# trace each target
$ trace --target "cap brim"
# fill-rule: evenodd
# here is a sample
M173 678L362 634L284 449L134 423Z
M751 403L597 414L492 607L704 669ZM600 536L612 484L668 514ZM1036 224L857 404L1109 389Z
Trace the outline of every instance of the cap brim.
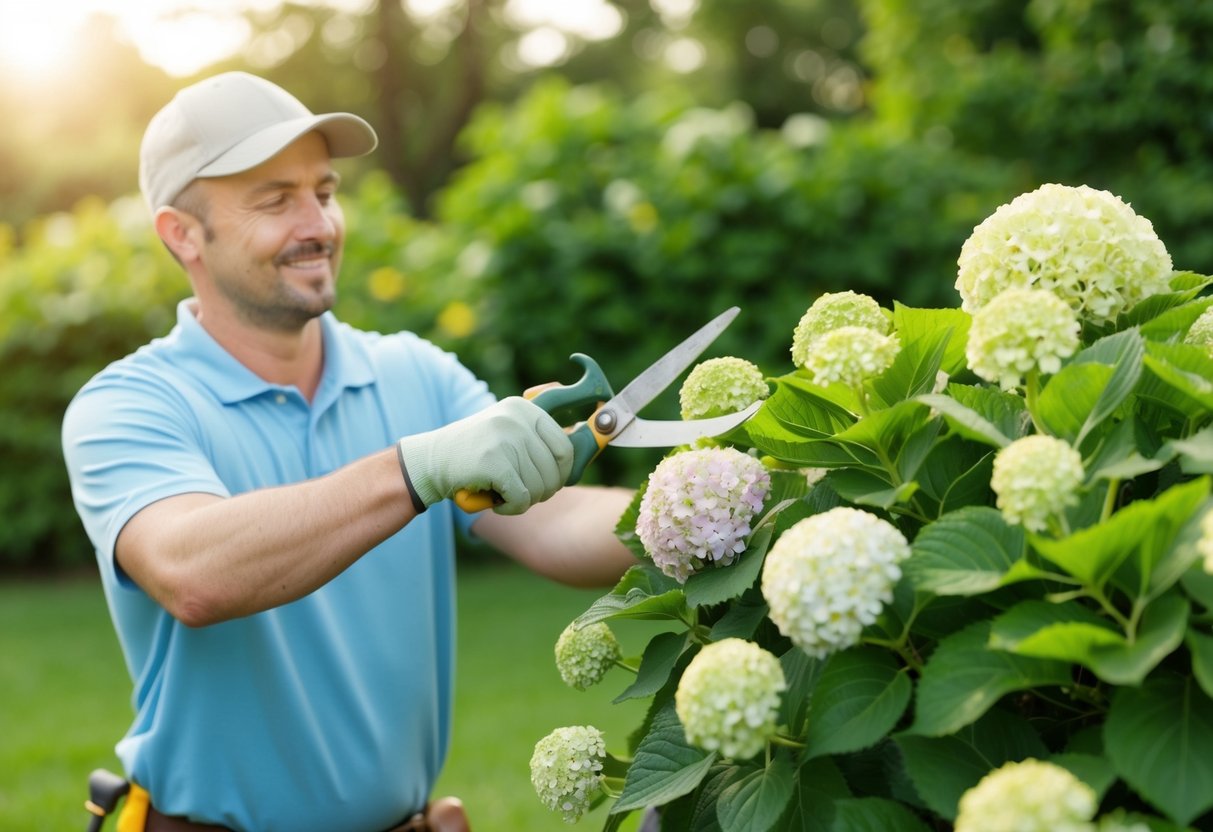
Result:
M308 132L317 131L325 137L330 155L335 158L354 157L370 153L377 145L377 136L369 124L360 117L347 113L335 113L298 118L279 123L258 132L238 143L204 166L197 174L198 178L218 177L242 172L257 166L271 158Z

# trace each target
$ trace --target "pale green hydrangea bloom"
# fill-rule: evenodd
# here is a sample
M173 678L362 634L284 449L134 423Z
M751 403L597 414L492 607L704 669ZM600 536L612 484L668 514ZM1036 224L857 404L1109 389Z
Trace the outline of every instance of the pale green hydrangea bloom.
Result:
M780 661L772 654L753 643L737 638L729 638L708 645L691 661L680 680L675 695L675 709L684 729L687 741L706 750L714 750L731 759L749 759L764 749L769 738L774 734L781 693L787 688Z
M567 823L574 823L586 812L602 788L603 778L602 772L606 751L602 732L591 726L570 726L556 729L537 743L530 763L531 781L541 802L553 811L560 811Z
M1079 345L1080 325L1073 310L1063 301L1047 291L1031 289L1012 289L1002 293L985 306L974 313L966 349L966 357L970 368L985 380L999 383L1002 388L1009 390L1022 385L1025 376L1034 369L1046 374L1056 373L1060 369L1062 360L1074 354Z
M555 658L557 667L564 682L575 689L584 690L598 683L610 668L621 656L620 646L613 632L605 622L597 622L578 629L572 623L564 629L555 644Z
M791 351L794 365L798 367L805 367L813 342L826 333L843 326L865 327L884 335L890 332L890 322L875 300L869 296L849 291L823 294L812 304L802 317L794 331Z
M1213 509L1205 513L1201 522L1201 537L1198 542L1198 551L1203 557L1203 566L1206 573L1213 574Z
M746 539L752 530L751 521L760 510L770 489L770 475L759 460L733 448L705 448L678 453L663 460L651 474L639 507L636 532L646 551L663 573L684 583L693 572L706 567L730 565L746 547Z
M779 536L768 552L761 580L761 591L770 608L769 616L783 634L810 656L821 658L859 643L863 629L874 622L884 606L892 600L892 589L901 576L900 563L911 554L906 538L892 524L865 511L847 507L840 507L801 520Z
M1095 832L1096 827L1091 821L1098 807L1096 795L1092 789L1063 767L1029 758L1020 762L1011 762L988 774L976 785L962 795L954 832Z
M1084 186L1045 185L1004 205L976 227L961 249L956 287L963 298L962 309L973 314L1007 289L1031 287L1050 291L1069 304L1082 319L1106 323L1153 294L1168 291L1173 261L1150 223L1114 194Z
M688 375L680 389L681 418L687 420L717 417L741 411L753 403L765 399L769 394L769 389L761 370L751 362L737 357L722 357L707 360L696 365Z
M1192 325L1184 338L1184 342L1191 345L1204 347L1213 358L1213 306L1203 312Z
M994 457L991 486L997 496L997 505L1007 522L1023 525L1029 531L1041 531L1047 528L1049 518L1064 508L1075 504L1078 499L1077 491L1083 480L1084 473L1081 455L1063 440L1043 435L1032 435L1018 439L999 451Z
M1125 816L1123 809L1111 815L1107 815L1099 819L1097 828L1098 832L1151 832L1150 827L1145 823L1133 820Z
M829 331L815 340L803 366L813 374L813 383L822 386L838 382L854 387L881 374L892 365L900 349L900 344L896 336L883 334L865 327L845 326Z

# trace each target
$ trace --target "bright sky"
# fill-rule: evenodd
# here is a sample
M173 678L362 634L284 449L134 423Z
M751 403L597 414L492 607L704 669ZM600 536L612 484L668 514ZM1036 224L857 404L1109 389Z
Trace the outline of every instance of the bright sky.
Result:
M235 53L246 42L250 31L238 14L242 9L276 8L280 0L0 0L0 70L16 71L24 77L46 76L71 62L74 36L92 13L103 12L116 19L120 32L139 50L144 59L176 75L188 75ZM529 32L518 45L521 59L538 66L558 59L569 35L593 40L616 35L624 23L618 9L605 0L508 0L505 13L512 24ZM440 14L458 0L404 0L410 11L421 17ZM374 0L304 0L310 3L363 12ZM690 2L694 0L662 0L662 5Z

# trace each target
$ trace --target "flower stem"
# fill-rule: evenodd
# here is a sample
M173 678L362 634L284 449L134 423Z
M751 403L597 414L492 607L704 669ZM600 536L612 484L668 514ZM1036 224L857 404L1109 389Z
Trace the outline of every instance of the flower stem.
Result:
M897 653L910 668L916 671L922 671L923 663L921 659L907 643L904 637L897 640L881 639L869 637L863 638L863 643L889 649Z
M805 743L786 735L776 733L769 737L769 743L795 749L802 749L806 747Z
M1044 435L1050 435L1038 418L1037 414L1039 389L1039 372L1036 368L1028 372L1025 381L1025 402L1033 425L1037 433Z
M634 667L631 665L620 659L615 659L613 662L614 666L622 668L634 674L638 674L638 667Z
M1111 478L1108 482L1108 489L1101 513L1100 522L1103 522L1109 519L1115 507L1117 495L1119 490L1120 478Z

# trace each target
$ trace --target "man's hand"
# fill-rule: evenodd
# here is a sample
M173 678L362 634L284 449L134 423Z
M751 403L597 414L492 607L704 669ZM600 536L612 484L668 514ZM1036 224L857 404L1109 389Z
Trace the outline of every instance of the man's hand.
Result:
M502 514L520 514L536 503L546 500L564 485L573 465L574 449L565 432L543 409L520 397L510 397L470 417L429 432L403 438L398 443L401 464L415 502L423 508L453 496L458 490L495 491L504 501L494 510Z

